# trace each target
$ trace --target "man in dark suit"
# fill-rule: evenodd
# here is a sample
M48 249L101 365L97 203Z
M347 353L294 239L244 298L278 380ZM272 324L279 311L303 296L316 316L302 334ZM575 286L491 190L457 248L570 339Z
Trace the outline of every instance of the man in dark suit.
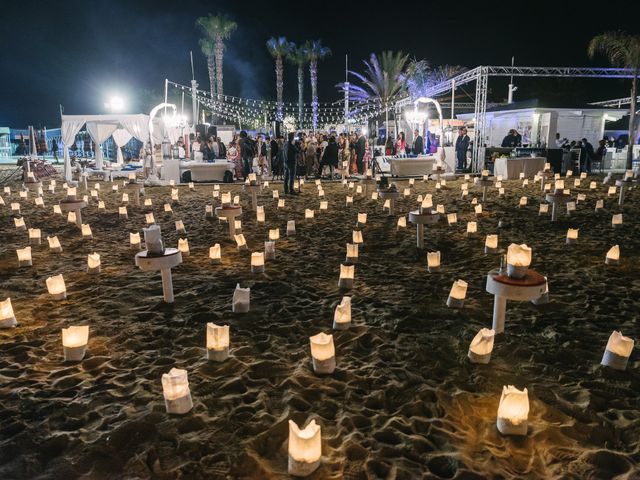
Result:
M294 180L296 173L296 158L298 150L295 144L295 133L291 131L288 135L288 140L285 147L286 154L284 164L284 193L287 194L297 195L299 193L294 190Z
M587 139L583 137L582 141L581 154L581 172L585 172L591 173L591 168L592 162L595 156L595 152L593 147L591 143L589 143Z
M469 147L470 138L467 134L467 129L464 127L460 127L458 133L458 138L456 139L455 148L457 163L457 169L462 170L466 169L466 161L467 151Z
M417 128L414 132L414 140L412 148L412 152L416 155L420 155L424 153L424 140L420 133L418 129Z
M364 173L364 159L366 140L362 132L360 132L355 146L356 156L357 154L356 160L356 164L359 175Z

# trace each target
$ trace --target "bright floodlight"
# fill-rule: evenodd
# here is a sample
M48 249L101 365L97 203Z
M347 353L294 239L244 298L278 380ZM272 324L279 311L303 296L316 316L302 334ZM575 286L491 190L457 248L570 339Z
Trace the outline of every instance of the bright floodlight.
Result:
M123 98L118 96L112 96L106 104L105 102L105 106L108 110L115 111L120 111L124 110L125 104Z

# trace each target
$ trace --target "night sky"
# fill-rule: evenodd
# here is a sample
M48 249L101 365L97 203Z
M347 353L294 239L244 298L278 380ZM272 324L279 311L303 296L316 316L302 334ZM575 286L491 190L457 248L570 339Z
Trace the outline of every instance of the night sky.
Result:
M197 17L210 13L228 13L239 25L229 41L225 58L225 90L227 94L253 98L275 99L274 64L264 45L270 36L284 36L295 42L321 38L334 54L319 65L319 93L321 102L337 100L339 93L334 85L344 80L345 53L349 54L350 68L357 70L370 53L398 49L435 64L453 64L473 67L480 64L507 65L514 54L518 65L563 66L607 66L604 59L588 60L585 47L592 36L607 30L621 29L638 34L640 27L623 3L607 3L600 12L586 5L571 7L568 2L510 2L481 8L482 2L386 2L387 7L372 8L365 2L261 2L185 0L175 1L8 1L2 2L2 26L0 30L0 126L23 127L29 124L54 128L59 126L59 104L63 104L67 114L104 113L103 103L115 92L128 99L129 113L141 113L143 103L162 95L164 77L187 85L190 79L189 51L193 49L196 77L202 88L208 89L205 59L198 47L199 30L193 25ZM518 81L517 99L546 96L584 102L628 96L628 81ZM285 67L285 101L297 100L295 66ZM494 102L506 96L506 80L489 80ZM309 102L310 92L307 74L305 98Z

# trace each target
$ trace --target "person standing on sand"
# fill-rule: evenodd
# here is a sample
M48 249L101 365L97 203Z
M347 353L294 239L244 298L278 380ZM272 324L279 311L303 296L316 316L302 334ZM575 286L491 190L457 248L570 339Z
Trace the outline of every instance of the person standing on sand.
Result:
M284 172L284 193L287 194L297 195L298 193L294 189L294 181L296 173L296 164L297 150L295 144L295 133L291 132L288 135L288 140L285 147Z

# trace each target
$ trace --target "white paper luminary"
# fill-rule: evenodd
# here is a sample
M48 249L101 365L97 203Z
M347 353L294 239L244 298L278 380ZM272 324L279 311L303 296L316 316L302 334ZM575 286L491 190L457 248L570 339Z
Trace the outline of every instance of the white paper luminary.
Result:
M207 359L218 362L226 360L229 355L229 348L230 342L229 329L229 325L220 326L213 323L207 323L206 334Z
M10 194L11 192L11 188L9 186L5 186L3 190L4 192L5 193Z
M467 282L460 279L453 282L447 302L447 307L458 308L462 308L465 300L468 286Z
M579 188L581 186L581 182L580 179L575 179L574 182L574 188Z
M441 265L441 254L440 250L435 252L427 252L427 260L428 272L432 273L440 271Z
M555 182L554 186L554 190L556 194L562 193L565 187L564 182L564 180L560 179L556 179Z
M245 313L249 312L250 308L250 288L241 288L239 284L236 285L233 296L232 311L235 313Z
M481 176L486 178L487 177L488 177L490 173L489 170L485 169L481 171Z
M128 219L127 207L125 206L121 206L118 211L119 213L119 218L122 219ZM71 211L70 213L72 213Z
M39 229L30 229L32 228L28 229L29 241L30 245L40 245L41 243L41 230Z
M391 201L390 199L386 199L384 202L383 206L383 210L389 210L391 207Z
M295 224L295 220L288 220L287 223L287 236L291 236L295 235L296 231Z
M237 234L233 236L235 240L237 245L237 249L238 251L242 250L246 250L247 248L246 240L243 234Z
M122 203L128 203L129 201L129 197L127 193L123 193L122 196Z
M144 239L145 243L145 247L148 252L152 254L158 255L162 255L164 252L164 244L161 233L161 228L157 225L153 224L147 228L143 228Z
M541 203L539 207L539 215L545 214L548 213L549 208L549 204L543 203Z
M265 260L274 260L276 257L275 241L266 241L264 242L265 250Z
M106 209L104 201L99 201L98 204L98 211L100 212L104 212ZM57 206L59 210L60 207L56 205L55 207L54 205L54 213Z
M571 212L575 212L576 208L576 203L573 201L569 201L571 202L567 202L566 209L567 207L567 213L569 216Z
M89 326L70 326L70 327L62 329L62 341L65 361L81 361L85 355L87 347L89 334Z
M359 226L363 226L366 225L367 221L367 213L358 213L357 218L357 223Z
M351 324L352 315L351 314L351 297L347 296L343 296L341 303L337 305L334 314L333 329L340 330L344 330L348 329Z
M531 265L532 249L525 244L520 245L512 243L508 248L507 253L507 273L509 277L519 279L524 278L527 274L530 263Z
M35 198L35 205L39 207L44 207L44 201L42 197L39 196Z
M353 288L355 269L355 265L348 265L340 264L340 275L338 284L338 288L349 289Z
M62 274L46 278L46 284L49 294L56 300L63 300L67 298L66 290L66 286Z
M617 190L615 186L611 186L608 188L608 192L607 195L609 196L616 195Z
M155 218L153 213L146 213L145 216L145 220L147 225L151 225L155 223Z
M328 201L321 201L320 203L319 210L320 212L324 212L328 211Z
M468 223L467 221L467 229L466 231L467 235L472 235L476 233L477 231L477 222L473 221L469 221Z
M278 201L277 208L281 209L285 208L286 204L285 199L278 199Z
M597 189L597 183L595 181L591 181L589 186L590 190L593 190Z
M14 218L14 222L16 230L21 231L26 231L27 229L24 219L24 217L16 217L18 218Z
M325 196L325 193L323 189L319 189L318 192L318 196L322 198L323 197Z
M421 213L428 212L432 209L433 205L432 197L428 195L427 197L423 199L420 205L420 211Z
M81 227L81 231L83 239L92 239L93 237L91 228L89 224L82 224Z
M347 253L346 254L346 262L355 263L359 262L358 261L358 244L353 244L347 243L346 246Z
M346 196L346 206L350 206L353 205L353 196Z
M112 185L112 191L113 191L117 192L119 188L120 187L116 184Z
M485 243L485 250L484 248L485 253L497 253L498 249L498 235L494 234L491 234L486 236Z
M436 212L439 214L445 214L445 208L443 204L438 204L436 207Z
M212 191L212 198L214 198L215 199L220 198L220 191L214 189L214 191ZM215 189L215 186L214 187Z
M171 192L171 200L175 202L179 202L179 190L177 189L172 189Z
M280 236L280 231L277 227L276 229L269 229L268 238L273 241L279 240Z
M371 200L373 201L377 201L379 197L379 195L377 191L373 191L371 195Z
M50 252L55 253L60 253L62 252L62 248L57 236L52 236L54 237L47 237Z
M140 234L136 232L137 233L130 233L130 247L133 249L139 250L141 247L141 239Z
M524 179L525 177L525 176L524 172L520 172L519 175L519 179Z
M2 206L6 205L4 200L0 195L0 206Z
M427 182L429 179L429 175L423 175L423 182Z
M183 234L184 235L186 234L186 230L182 220L176 220L175 223L176 232L179 234Z
M474 207L474 211L476 215L481 215L483 213L482 204L479 204Z
M195 187L194 182L189 182L188 185L189 189L193 191L194 189L195 191Z
M410 196L411 194L411 189L409 188L404 188L403 191L403 196L406 197Z
M220 244L216 243L209 249L209 257L211 260L213 264L220 264L221 262L221 249Z
M89 254L87 260L87 273L92 274L97 274L101 272L101 264L100 255L94 252Z
M188 257L190 254L189 244L187 238L179 238L178 241L178 249L181 253L182 257Z
M29 246L22 249L16 249L18 260L19 267L32 266L32 260L31 247Z
M397 225L397 229L404 228L406 228L407 224L407 221L406 216L402 216L398 218Z
M504 435L517 435L521 436L526 435L528 426L529 401L528 396L528 392L526 388L521 391L510 385L508 386L503 386L503 389L497 415L497 427L500 433Z
M348 185L348 189L354 189L355 185L354 186L354 182L349 182Z
M612 227L614 227L614 228L623 224L623 216L620 212L620 214L614 214L612 217Z
M289 420L288 461L288 474L297 477L306 477L319 468L321 459L321 431L320 426L316 424L315 420L311 420L305 428L301 430L294 421Z
M272 193L272 198L275 199L279 199L279 191L277 190L273 190Z
M67 223L74 224L76 224L77 220L76 214L75 211L69 211L67 217Z
M477 205L478 203L478 202L477 198L474 197L471 201L471 205Z
M233 204L235 205L239 205L240 203L240 197L239 195L235 195L233 198Z
M264 181L262 186L266 189L267 188L269 188L269 183L268 181Z
M70 187L67 189L67 193L66 197L67 201L75 201L76 199L77 191L75 187Z
M361 185L358 185L356 188L356 194L361 195L363 193L363 189Z
M566 243L569 244L576 243L578 239L579 231L579 229L575 229L569 228L566 235Z
M264 223L265 221L266 216L265 218L264 206L259 206L261 205L257 206L256 215L256 219L257 223Z
M313 219L315 214L314 210L306 209L305 210L305 219Z
M528 202L528 198L525 196L524 196L519 199L519 207L526 206Z
M353 230L352 233L352 243L357 244L363 244L363 238L362 231L358 230Z
M596 213L598 211L596 210L603 209L604 205L604 200L600 199L596 201L595 209Z
M252 252L251 257L251 273L263 273L265 269L265 260L263 252Z
M614 331L610 336L602 359L601 364L617 370L625 370L631 353L634 347L634 340L628 337L623 336L620 331Z
M524 187L528 186L528 179L524 179L522 185Z
M17 321L13 309L10 297L5 300L0 302L0 328L11 328L17 326Z
M587 173L585 172L581 172L579 178L582 179L582 180L587 178Z
M410 178L409 180L409 184L410 186L414 186L415 182L415 179L414 178Z
M606 255L605 262L608 265L617 265L619 264L620 256L620 250L619 245L613 245L609 250Z
M492 329L482 328L476 335L469 346L468 357L472 363L488 364L490 360L492 351L494 344L495 331Z
M171 204L167 203L166 202L163 206L165 214L172 214L173 212Z
M219 184L215 184L214 187L214 191L218 191L220 190L220 186Z
M162 375L162 379L163 393L165 401L166 412L170 414L184 414L190 411L193 406L191 395L189 387L187 371L181 369L173 368L167 373Z
M330 374L334 372L336 366L335 355L335 349L332 335L322 332L309 338L310 340L312 363L314 372L318 374Z

